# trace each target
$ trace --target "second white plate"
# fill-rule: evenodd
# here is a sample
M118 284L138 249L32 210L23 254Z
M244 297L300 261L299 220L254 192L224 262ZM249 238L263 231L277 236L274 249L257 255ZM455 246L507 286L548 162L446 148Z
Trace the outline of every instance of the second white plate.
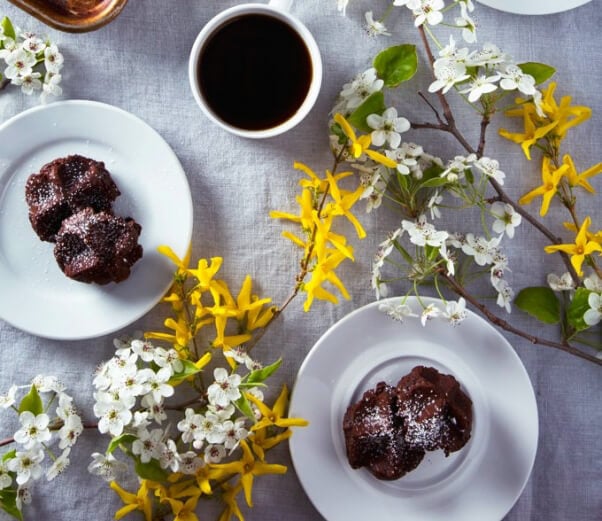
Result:
M186 176L175 154L158 133L140 119L125 111L102 103L78 100L58 102L24 111L0 126L0 280L2 284L2 296L0 300L0 318L25 331L44 337L60 339L83 339L107 334L124 327L148 312L161 298L171 283L174 266L156 251L159 245L167 244L180 256L184 256L190 244L193 219L191 195ZM114 205L116 215L132 217L143 226L140 241L145 254L133 267L130 277L121 283L103 286L83 284L69 279L60 271L53 254L53 244L40 241L30 226L25 198L25 184L28 177L54 158L77 154L104 162L121 192Z
M350 314L328 330L311 350L300 368L290 404L290 416L307 418L309 426L295 431L290 443L292 459L303 488L321 514L329 521L376 519L383 521L410 519L414 521L498 521L504 517L522 492L533 466L538 441L538 422L536 401L529 378L520 360L508 342L490 325L471 311L462 324L454 328L442 321L433 320L423 327L417 318L409 318L402 324L391 319L377 308L382 301L373 303ZM396 481L379 481L365 469L353 470L347 461L342 423L346 408L381 380L393 385L416 365L426 365L455 376L473 401L473 429L471 438L464 448L446 458L441 451L428 453L417 469ZM417 313L421 309L413 298L407 301ZM436 300L423 299L427 304Z

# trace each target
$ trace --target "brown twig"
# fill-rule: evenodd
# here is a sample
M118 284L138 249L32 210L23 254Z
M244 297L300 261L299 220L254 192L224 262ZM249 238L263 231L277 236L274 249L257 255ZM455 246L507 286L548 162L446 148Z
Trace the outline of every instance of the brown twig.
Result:
M594 363L598 365L602 365L602 360L594 356L584 352L574 347L567 343L565 344L537 337L517 328L492 312L468 292L451 276L441 270L440 275L448 283L450 288L457 294L463 297L482 313L491 323L504 330L526 339L529 340L532 344L545 346L557 349Z

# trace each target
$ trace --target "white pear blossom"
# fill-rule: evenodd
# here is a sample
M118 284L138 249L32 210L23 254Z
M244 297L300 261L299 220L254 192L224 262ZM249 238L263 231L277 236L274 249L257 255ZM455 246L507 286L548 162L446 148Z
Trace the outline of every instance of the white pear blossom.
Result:
M240 441L246 439L249 433L245 426L245 418L240 418L233 422L230 420L225 421L222 425L222 429L225 437L223 444L226 449L232 451L239 445Z
M491 205L491 214L496 218L492 226L493 231L499 234L505 233L510 238L514 237L515 228L521 224L522 218L520 214L518 214L510 204L497 201Z
M161 468L165 469L169 468L173 472L177 472L179 468L179 461L177 457L178 453L176 443L171 439L167 439L165 443L161 444L160 449L159 461Z
M443 19L443 15L441 11L445 6L443 0L421 0L418 6L413 9L413 13L416 17L414 23L416 27L422 25L426 22L430 25L438 25Z
M482 74L480 74L471 81L468 87L459 91L461 94L468 94L468 101L473 103L479 100L482 95L494 92L498 88L496 84L500 77L497 74L489 76Z
M409 233L411 243L421 246L427 245L435 247L440 247L443 242L447 239L448 235L447 231L437 231L433 225L427 222L425 216L421 215L416 222L404 220L402 222L402 228Z
M65 388L64 384L56 377L51 375L37 375L32 381L32 385L34 385L38 391L43 393L47 392L51 392L60 393L64 392Z
M33 67L36 63L36 59L34 55L25 51L24 49L19 48L4 57L7 65L8 65L4 71L4 76L8 79L12 80L21 76L31 74L33 71Z
M497 160L486 157L483 156L477 160L473 165L484 174L489 177L495 179L500 185L504 185L505 173L499 169L499 163Z
M465 236L465 242L462 246L462 250L465 254L473 257L476 264L482 266L493 263L493 259L494 249L498 246L501 239L501 236L488 240L484 237L481 236L476 238L471 232Z
M49 423L49 416L44 413L36 415L29 411L25 411L20 414L19 419L21 427L14 435L15 442L23 445L25 449L32 449L40 444L47 442L51 439L51 434L48 427Z
M445 261L446 265L447 274L451 276L455 276L455 256L453 252L448 252L447 247L447 241L443 241L439 249L439 253L443 260Z
M47 470L46 475L46 480L51 481L55 478L61 473L69 466L70 462L68 457L70 453L71 449L70 447L64 449L62 453L53 463L51 467Z
M205 448L204 453L204 459L206 463L212 464L219 463L226 455L226 448L222 445L218 445L210 444Z
M401 137L400 133L407 132L410 128L410 123L405 117L399 117L396 108L392 107L386 109L382 115L375 114L371 114L366 118L366 122L370 128L375 129L371 133L372 143L378 147L382 146L388 142L391 148L395 149L401 144Z
M17 490L16 503L17 509L22 510L24 504L30 504L32 501L32 495L29 486L19 486Z
M40 79L42 73L36 72L32 72L28 74L23 74L13 79L11 83L15 85L20 86L23 93L27 95L32 95L35 91L42 90L42 82Z
M136 339L131 342L131 351L137 355L142 361L146 362L150 362L154 360L155 354L155 347L149 342L144 340Z
M63 427L59 431L59 448L62 449L73 446L76 442L79 436L83 431L84 428L80 416L73 414L65 418Z
M514 292L505 279L500 279L497 284L496 288L498 292L497 305L505 308L508 313L512 312L511 311L511 304L514 296Z
M194 438L193 445L196 449L200 449L203 445L205 441L218 444L223 442L225 438L225 434L221 423L218 416L213 413L208 411L205 415L201 415L202 420L198 428L194 432Z
M547 282L549 286L552 290L557 292L564 291L570 291L575 289L575 283L570 273L566 272L559 277L558 275L552 273L548 274L547 278Z
M125 426L129 424L132 418L132 414L130 410L126 408L119 402L112 403L98 402L94 406L94 412L96 416L100 418L98 425L98 429L102 434L109 432L114 437L119 436L123 431Z
M17 451L14 458L8 459L7 466L10 471L16 473L16 481L18 485L23 485L27 483L31 480L38 480L44 472L40 464L44 458L44 453L42 449L38 448L33 448L35 449L24 451Z
M463 48L459 48L456 46L456 42L452 34L449 37L449 43L439 51L438 55L443 60L435 60L435 66L439 61L439 63L450 62L455 62L464 63L469 53L469 49L465 47Z
M432 93L441 90L443 94L447 93L453 86L464 81L469 79L471 77L467 74L466 65L463 63L455 60L445 59L435 61L434 68L435 81L430 84L427 90Z
M6 395L0 395L0 409L7 409L11 407L11 406L15 404L16 397L16 393L18 389L17 385L12 385L8 391Z
M374 37L382 35L389 36L392 34L388 31L386 27L382 22L378 20L374 20L372 11L367 11L365 14L366 25L366 29L369 36Z
M185 412L185 416L177 425L178 430L182 433L182 440L186 443L191 443L195 438L196 431L199 429L204 419L202 415L197 413L191 408L186 408Z
M225 421L231 418L235 411L236 410L233 404L229 403L226 407L215 404L209 404L207 407L208 411L212 412L216 416L217 416L220 421Z
M374 209L378 209L381 205L387 184L387 180L380 174L381 169L379 167L374 174L371 180L362 193L359 199L367 199L366 208L366 213L370 213Z
M440 316L441 311L433 302L423 309L420 319L423 326L426 326L426 322L431 319Z
M397 167L396 168L399 173L403 175L410 175L413 169L418 166L418 162L417 158L423 153L422 147L408 143L402 143L401 146L392 150L386 150L385 155L397 163Z
M241 394L238 388L241 382L241 377L237 374L233 374L229 375L225 368L216 368L214 371L215 382L210 385L207 391L209 401L218 405L226 406L232 401L234 401L240 398Z
M495 65L510 61L509 56L501 51L497 46L491 43L486 43L482 50L471 53L468 58L466 64L469 66L478 66Z
M35 55L40 52L46 48L46 43L40 38L32 33L28 33L30 34L24 35L25 39L23 40L22 45L23 49Z
M140 429L138 432L138 437L132 444L132 450L133 454L140 456L140 461L143 463L148 463L151 459L160 457L162 443L163 431L160 429L154 429L150 432L145 429Z
M384 81L377 76L377 72L375 68L370 68L360 74L351 82L344 85L340 94L344 102L345 109L352 110L356 108L367 98L373 93L381 91L384 85Z
M468 43L475 43L477 39L476 34L476 25L474 21L468 13L474 11L474 6L470 0L468 2L460 1L461 16L458 18L456 18L456 25L463 28L462 32L462 36L464 40Z
M589 276L585 277L583 281L585 288L595 292L602 293L602 279L593 271Z
M446 307L442 314L449 321L452 326L456 326L460 324L467 317L467 313L465 308L466 304L465 299L461 297L457 302L451 301L446 303Z
M386 313L390 317L395 320L401 322L408 317L418 317L418 315L414 313L409 305L402 303L383 302L378 306L379 311Z
M12 476L8 473L10 472L7 465L5 461L0 461L0 490L10 487L13 481Z
M52 44L44 49L44 62L46 70L53 73L58 73L62 69L64 61L63 55L59 52L58 47L54 44Z
M433 220L441 217L441 213L439 209L439 205L443 200L443 195L442 197L437 190L429 200L427 204L427 208L429 208L431 216Z
M585 313L583 317L585 323L590 326L593 326L599 323L602 319L602 294L591 292L588 297L588 301L589 309Z
M507 64L505 70L500 72L501 79L500 83L500 87L505 90L518 90L522 93L528 95L532 95L536 92L534 76L524 73L516 64Z
M128 467L125 463L118 460L111 454L103 454L96 452L91 455L93 461L88 465L88 470L91 474L99 476L106 481L109 482L114 480L119 472L124 470Z
M159 369L156 373L151 369L144 369L140 371L146 380L144 385L146 389L146 393L151 395L155 403L162 403L163 398L172 396L175 392L174 387L168 384L169 381L173 374L172 366L166 366Z
M189 451L182 454L177 455L178 464L180 471L184 474L190 475L194 475L197 471L205 465L203 459L199 458L196 452L192 451Z
M135 411L133 414L133 418L131 424L132 427L136 429L144 429L151 424L149 418L151 414L147 409L142 411Z
M184 367L182 360L176 350L172 348L173 349L166 350L158 346L155 350L153 361L160 367L170 366L174 374L175 373L179 373L183 371Z
M441 178L446 178L448 182L455 182L465 177L465 171L471 167L477 159L475 154L470 154L467 156L455 156L455 158L447 163L446 167L440 175Z

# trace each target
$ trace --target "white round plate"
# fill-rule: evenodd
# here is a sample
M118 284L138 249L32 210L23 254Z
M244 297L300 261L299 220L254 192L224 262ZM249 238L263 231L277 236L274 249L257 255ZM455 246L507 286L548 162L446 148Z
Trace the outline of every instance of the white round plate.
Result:
M80 339L96 337L121 329L146 313L161 299L172 281L173 265L156 251L159 245L167 244L182 257L190 245L193 217L190 190L185 174L175 154L157 132L132 114L112 106L97 102L74 100L53 103L28 110L12 118L0 126L0 280L2 284L2 297L0 301L0 318L23 330L39 336L58 339ZM28 207L25 201L25 183L29 176L51 160L76 153L104 162L121 192L114 205L116 215L132 217L143 226L139 241L144 250L143 256L133 267L130 277L121 283L102 286L80 283L67 278L58 267L53 254L53 244L40 241L28 221Z
M532 15L540 15L551 14L566 11L578 7L587 3L592 0L478 0L479 3L499 10L517 14Z
M418 318L408 318L401 324L377 309L385 300L370 304L350 314L328 330L310 351L299 371L290 406L290 416L307 418L310 426L296 430L290 442L292 460L302 485L314 505L328 521L368 520L393 521L408 519L415 521L500 521L520 496L533 466L538 441L538 420L535 396L526 371L510 344L489 324L470 311L462 324L454 328L442 320L431 320L424 328ZM342 423L346 407L360 399L363 393L381 381L394 385L416 365L426 365L456 377L473 402L473 428L471 438L462 449L446 458L442 451L427 452L418 468L396 481L379 481L364 468L355 470L351 468L346 457ZM418 314L421 309L415 299L406 301ZM422 298L428 304L438 300ZM398 297L387 302L400 302Z

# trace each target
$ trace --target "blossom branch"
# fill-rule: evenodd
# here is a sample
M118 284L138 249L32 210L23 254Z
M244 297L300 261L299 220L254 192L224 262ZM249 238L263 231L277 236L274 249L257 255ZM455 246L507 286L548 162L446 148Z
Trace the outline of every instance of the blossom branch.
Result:
M11 437L0 440L0 447L2 447L14 443L15 441L13 437ZM97 429L98 425L97 423L84 423L83 426L84 429Z
M455 278L447 274L443 268L439 272L440 276L447 282L449 286L455 293L464 298L482 313L490 322L504 330L526 339L535 345L540 345L550 347L557 349L602 366L602 359L584 352L574 347L567 343L560 343L538 337L530 334L517 328L492 312L484 305L464 288Z
M476 150L467 140L457 126L450 106L445 95L439 90L437 96L445 117L445 122L441 122L438 115L439 123L411 123L413 129L432 129L445 131L451 134L469 154L473 153L482 158L486 141L485 138L487 129L490 122L490 116L488 112L484 113L481 123L481 128L479 144ZM520 215L548 239L552 244L561 244L562 240L554 234L545 226L505 193L501 185L494 179L490 177L489 182L498 195L500 201L510 204L514 209ZM430 63L431 70L434 78L434 64L435 60L423 26L419 26L418 30ZM570 262L570 258L565 252L559 252L563 261L573 280L578 285L580 278Z

